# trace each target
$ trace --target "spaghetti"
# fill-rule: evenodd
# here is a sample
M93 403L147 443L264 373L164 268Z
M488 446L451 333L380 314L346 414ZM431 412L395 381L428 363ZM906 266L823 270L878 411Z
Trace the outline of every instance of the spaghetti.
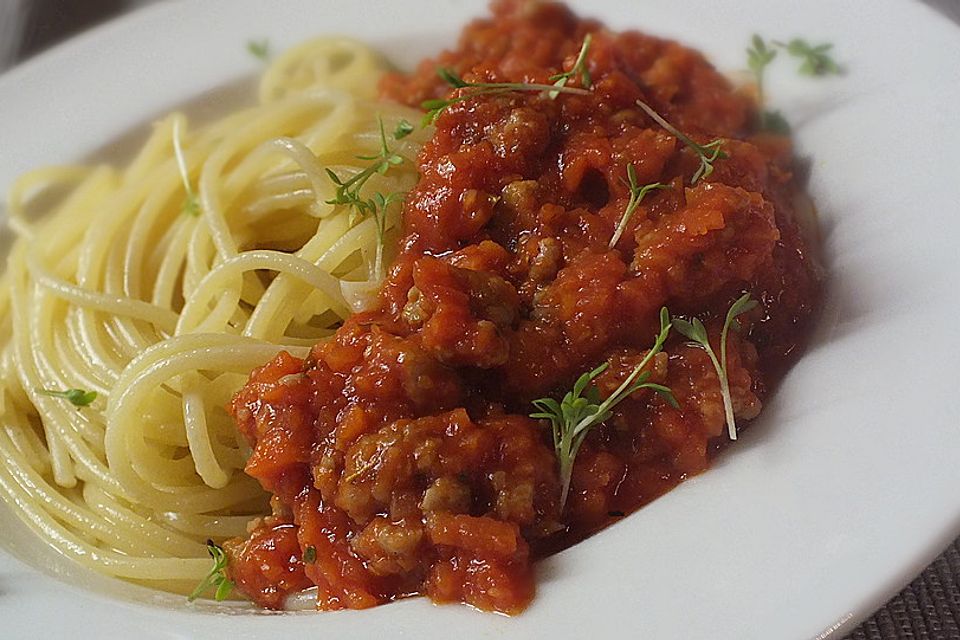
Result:
M266 493L242 472L249 450L224 408L250 372L283 350L298 354L330 334L351 311L363 308L380 279L377 221L330 201L336 188L325 173L354 174L381 144L381 131L419 114L403 106L375 101L376 84L384 69L376 54L361 45L344 39L319 39L297 47L270 64L261 81L259 104L194 130L180 113L158 121L138 155L127 167L92 166L43 168L19 179L9 197L10 224L18 236L0 285L0 454L0 493L21 519L64 555L102 573L186 594L210 568L204 540L244 535L250 518L268 512ZM417 179L413 158L426 134L420 130L391 145L405 161L370 179L370 190L407 191ZM47 392L75 388L97 392L93 403L80 408ZM57 190L69 192L52 209L31 215L43 195ZM400 206L386 208L384 231L396 233Z

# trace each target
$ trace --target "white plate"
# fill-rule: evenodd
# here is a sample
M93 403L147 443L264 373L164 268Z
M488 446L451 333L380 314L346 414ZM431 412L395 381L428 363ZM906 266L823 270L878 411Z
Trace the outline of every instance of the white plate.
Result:
M800 154L814 158L810 188L821 211L830 279L825 311L813 346L789 375L757 424L709 471L617 525L541 565L538 597L527 613L513 619L413 599L368 611L296 615L219 615L140 588L97 578L38 548L8 512L0 515L3 542L44 574L0 553L0 618L9 637L258 637L289 636L447 638L543 637L736 638L821 638L835 630L841 636L921 570L960 530L960 402L956 391L960 368L957 237L960 233L960 30L919 3L872 0L777 2L583 0L584 11L602 17L614 28L638 27L698 46L722 69L741 70L750 33L784 39L798 35L836 43L836 55L850 70L841 80L797 79L790 63L778 63L768 90L795 125ZM170 109L254 72L259 64L244 50L247 39L268 37L276 49L320 33L355 35L379 47L405 67L452 41L466 17L484 11L477 1L363 2L210 0L164 3L116 21L0 77L0 189L28 167L82 158Z

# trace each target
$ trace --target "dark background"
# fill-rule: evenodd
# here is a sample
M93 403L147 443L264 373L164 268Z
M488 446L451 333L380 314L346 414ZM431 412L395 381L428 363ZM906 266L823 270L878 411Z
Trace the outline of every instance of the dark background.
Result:
M919 576L849 636L846 640L960 640L960 539L958 539ZM0 0L0 71L78 32L121 13L136 9L159 0ZM911 0L924 1L960 25L960 0Z

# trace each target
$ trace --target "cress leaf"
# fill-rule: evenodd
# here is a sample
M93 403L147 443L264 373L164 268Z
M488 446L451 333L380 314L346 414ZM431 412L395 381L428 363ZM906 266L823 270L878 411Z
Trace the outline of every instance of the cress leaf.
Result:
M678 406L669 388L663 385L647 382L651 374L645 368L661 349L668 336L671 326L669 312L664 307L660 313L661 332L656 336L654 344L641 361L622 382L617 389L604 400L600 399L599 391L591 383L610 366L606 361L592 370L579 376L572 389L565 394L560 402L548 397L535 400L531 404L540 411L530 414L531 418L547 420L550 424L559 470L561 485L560 508L564 507L570 487L573 465L580 446L589 431L609 418L614 407L639 389L647 388L663 397L673 408Z
M650 191L669 188L669 186L658 182L639 186L634 165L631 163L627 165L627 185L630 190L630 197L627 205L616 228L608 244L608 248L612 249L616 246L625 230L629 221L643 200Z
M560 89L566 86L567 82L579 75L582 83L585 88L592 88L592 80L586 64L586 57L590 47L592 35L588 33L584 38L582 45L574 64L569 71L556 74L549 78L557 89L549 91L549 95L550 99L555 99L560 93Z
M358 159L372 162L367 167L347 178L342 178L329 168L325 168L326 174L336 187L335 196L325 201L328 204L348 205L351 209L351 220L369 215L373 216L377 230L378 240L376 251L374 271L382 276L386 206L401 198L401 194L392 193L386 196L379 193L370 198L361 197L361 190L369 179L376 174L385 174L391 167L403 164L404 158L389 149L382 119L378 116L380 140L380 153L376 155L357 156Z
M398 123L394 131L393 136L395 140L400 140L411 134L414 130L414 126L410 122L405 119L401 119Z
M650 389L656 392L664 398L673 409L680 409L679 404L669 387L655 383L646 383L641 387Z
M652 108L641 100L637 100L636 104L655 122L677 138L700 158L700 166L691 178L691 185L696 184L699 180L710 176L714 169L713 163L717 160L727 158L727 154L722 149L723 139L716 139L704 145L697 143L670 123Z
M818 76L839 75L843 73L843 69L832 57L829 52L833 46L830 42L814 46L802 38L795 38L788 43L774 42L778 46L784 48L790 55L803 61L798 71L804 75Z
M198 586L188 595L188 601L192 602L214 587L214 598L218 601L222 601L228 597L234 586L233 582L226 577L226 570L229 560L222 547L216 544L211 540L207 540L207 551L214 563L209 573L203 578Z
M675 329L684 336L691 340L695 340L693 325L686 320L675 317L672 320L672 324Z
M451 69L442 67L437 70L437 75L452 87L455 88L462 88L468 86L468 83L466 82L453 71Z
M768 132L780 135L789 135L791 132L791 127L789 123L780 111L773 111L767 110L762 112L761 117L761 129Z
M692 322L694 329L695 335L698 335L699 341L706 342L708 339L708 335L704 325L699 319L695 317Z
M727 315L728 323L738 316L757 307L759 303L751 297L751 294L745 293L735 301L728 311Z
M259 59L265 61L269 56L269 41L265 39L255 41L248 41L247 45L247 49L250 54Z
M39 392L43 395L64 399L68 401L79 409L90 405L98 396L97 391L90 391L74 388L64 390L58 390L40 389Z
M439 77L454 89L461 89L468 88L472 90L452 98L444 99L429 99L422 102L421 107L427 111L421 122L421 126L426 126L435 122L442 112L452 105L468 99L483 95L503 94L510 92L543 92L551 96L556 93L566 93L584 95L591 95L589 90L564 86L558 83L552 85L533 83L495 82L467 82L448 68L439 68L437 72Z

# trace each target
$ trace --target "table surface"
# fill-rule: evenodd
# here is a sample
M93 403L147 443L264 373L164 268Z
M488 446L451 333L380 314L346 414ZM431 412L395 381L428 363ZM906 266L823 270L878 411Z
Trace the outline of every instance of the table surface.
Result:
M845 640L960 640L960 537L914 580L851 634ZM0 0L0 71L90 26L159 0L85 0L79 3L68 0ZM946 17L960 24L960 0L912 0L924 1L938 10Z

